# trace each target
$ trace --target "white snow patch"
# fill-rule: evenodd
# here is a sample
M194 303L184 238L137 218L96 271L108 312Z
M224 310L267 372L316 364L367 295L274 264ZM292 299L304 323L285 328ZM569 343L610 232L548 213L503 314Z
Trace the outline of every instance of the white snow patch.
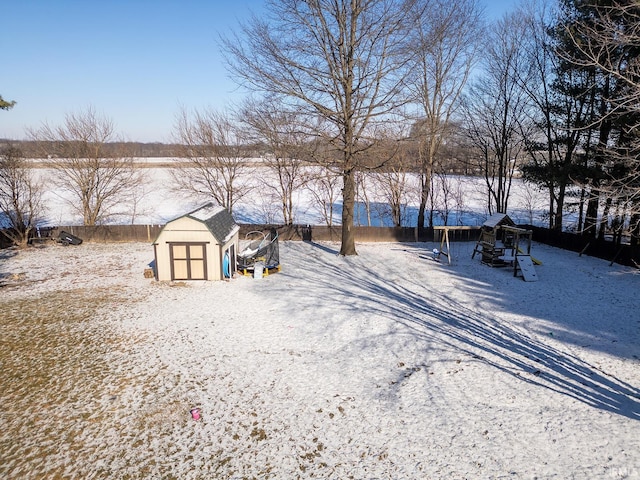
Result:
M38 468L41 473L64 468L66 476L80 478L367 478L417 479L422 478L640 478L640 304L638 271L534 243L532 254L543 261L537 283L527 283L507 269L493 269L471 259L472 243L452 244L452 266L430 259L434 244L361 244L356 257L339 257L337 243L281 242L280 251L282 271L258 282L246 276L219 282L188 282L181 287L143 279L142 271L153 258L153 248L146 244L91 244L26 250L0 260L4 300L73 287L121 289L132 301L112 307L105 320L125 338L136 339L129 354L114 352L108 379L125 387L94 393L110 416L107 422L78 417L72 407L61 409L80 434L85 449L72 465L63 444ZM0 438L4 478L28 465L16 445L52 442L45 427L30 438ZM193 421L188 413L194 405L202 409L202 421ZM25 419L2 415L1 426ZM29 398L11 409L29 408Z

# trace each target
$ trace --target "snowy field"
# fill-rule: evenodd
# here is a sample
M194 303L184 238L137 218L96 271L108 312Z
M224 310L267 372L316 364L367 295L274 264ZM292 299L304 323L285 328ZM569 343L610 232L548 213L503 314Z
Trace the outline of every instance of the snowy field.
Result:
M89 244L0 251L0 405L0 478L7 479L253 479L640 479L640 276L638 271L534 243L532 254L544 263L536 269L540 281L528 284L505 269L492 269L471 258L472 244L452 244L453 266L428 259L434 244L360 244L357 257L338 257L338 244L281 243L282 272L260 279L241 277L225 282L166 284L143 278L143 270L154 256L150 244ZM189 413L193 407L201 408L202 418L195 422Z
M175 181L172 176L172 169L164 167L143 168L146 181L139 187L133 208L131 203L123 202L108 223L119 224L163 224L210 201L210 197L196 198L184 192L174 190ZM448 225L482 225L488 214L486 207L487 197L485 181L480 177L450 176L447 181L448 195L446 207L442 179L435 179L434 225L443 225L446 214ZM283 223L279 202L270 185L277 185L278 181L273 172L264 166L244 170L237 181L239 199L233 210L237 222L244 223ZM82 217L69 206L78 204L78 200L54 185L52 171L44 168L34 169L37 178L45 185L44 201L47 207L45 218L40 222L41 226L82 225ZM509 215L518 224L549 225L544 216L549 196L519 179L514 179L511 189ZM367 197L370 203L369 215L363 202L358 203L354 220L355 225L370 226L392 226L387 197L375 180L382 174L370 174L367 178ZM293 196L294 209L294 224L326 225L317 197L309 191L315 188L311 184L296 190ZM419 201L419 181L415 175L407 174L406 189L403 196L403 226L416 226ZM341 183L336 181L333 217L334 224L341 224ZM571 226L575 219L573 214L567 213L566 220L567 227ZM171 162L165 158L157 160Z

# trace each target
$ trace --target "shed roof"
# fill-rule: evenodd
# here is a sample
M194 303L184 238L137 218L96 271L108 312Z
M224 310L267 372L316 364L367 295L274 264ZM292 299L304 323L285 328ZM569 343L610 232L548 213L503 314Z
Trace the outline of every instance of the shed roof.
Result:
M223 244L229 241L234 234L239 231L240 227L236 223L232 215L223 207L212 203L208 203L195 210L173 220L185 217L191 218L204 224L218 242L219 244Z
M508 215L504 213L495 213L489 217L483 224L483 226L491 228L495 228L501 225L515 225Z

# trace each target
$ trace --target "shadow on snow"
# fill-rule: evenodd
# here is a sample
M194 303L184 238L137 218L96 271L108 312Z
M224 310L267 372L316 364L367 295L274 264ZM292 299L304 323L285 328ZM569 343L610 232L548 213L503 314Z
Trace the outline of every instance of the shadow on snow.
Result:
M483 362L518 380L562 394L593 407L640 421L640 390L576 356L568 352L560 350L508 323L502 323L485 311L475 311L442 293L403 277L403 282L390 281L379 274L375 265L369 265L355 257L337 257L338 251L321 244L301 243L291 248L312 249L306 257L308 264L296 266L306 271L305 289L311 282L314 293L312 301L321 301L338 308L349 308L350 303L360 301L367 306L357 312L366 315L375 315L396 321L407 327L415 338L436 342ZM327 283L324 275L314 275L318 270L328 270L331 283ZM287 291L295 290L295 286L288 284Z

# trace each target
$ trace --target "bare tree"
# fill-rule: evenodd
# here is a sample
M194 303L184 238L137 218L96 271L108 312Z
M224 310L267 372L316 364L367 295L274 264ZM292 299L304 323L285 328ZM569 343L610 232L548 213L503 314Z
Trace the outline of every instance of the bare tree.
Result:
M319 167L315 167L314 171L310 173L306 184L306 188L315 200L314 204L319 208L319 213L322 219L329 228L333 226L334 209L339 196L339 185L340 175L334 172L329 168Z
M479 5L476 0L422 0L427 4L429 14L422 16L415 33L414 46L416 51L415 64L408 79L408 85L419 108L418 114L420 119L414 132L415 137L419 140L419 172L421 187L421 194L418 215L418 228L425 227L425 212L429 195L435 159L441 146L446 138L452 117L459 105L459 100L475 62L481 44L478 40L483 35Z
M536 212L543 210L545 205L540 201L540 188L534 185L529 182L523 181L519 193L519 199L522 206L527 215L528 224L533 225L536 219Z
M356 174L356 201L364 206L366 217L366 226L371 226L371 202L369 189L372 183L371 172L358 171ZM358 226L362 225L360 218L360 207L358 209L355 221Z
M41 220L44 212L44 205L42 201L42 184L34 179L31 169L18 148L8 145L0 151L0 215L5 218L0 219L0 232L17 246L22 247L26 246L32 231L37 227L37 223Z
M96 113L90 106L83 112L66 114L64 124L54 127L44 124L41 128L27 130L31 139L37 141L43 156L50 158L49 164L55 173L54 183L69 195L65 199L77 213L81 215L84 225L91 226L103 223L120 215L129 215L131 207L137 197L137 192L144 180L144 171L135 167L134 159L126 149L126 144L116 135L113 122L109 119Z
M229 69L242 84L252 90L276 95L283 99L282 108L290 107L308 116L307 127L318 126L314 134L323 138L338 152L343 185L342 238L340 255L356 255L353 226L355 198L355 175L361 154L369 148L374 141L371 131L373 124L384 119L405 101L401 91L407 56L406 40L417 11L417 0L318 0L303 2L296 0L268 0L267 17L254 19L242 28L244 35L224 40Z
M489 213L500 212L506 214L512 181L518 159L524 154L525 140L531 133L529 119L529 100L518 79L518 73L524 67L522 63L523 55L519 33L523 28L518 17L510 15L497 22L491 30L484 52L482 76L472 84L463 103L467 134L475 152L475 158L484 176L487 189L487 204Z
M449 224L449 217L456 201L454 189L457 183L446 174L441 168L435 170L435 176L438 180L437 184L441 194L440 203L440 212L444 226Z
M407 177L407 169L400 165L395 165L388 168L376 175L376 186L381 195L386 201L386 207L390 216L394 227L401 227L406 219L406 196L408 188Z
M381 141L371 153L377 157L390 159L383 168L373 176L374 185L379 197L385 200L384 209L390 216L394 227L401 227L406 221L406 207L409 188L408 179L411 166L411 156L410 142L405 141L406 135L403 135L401 130L388 128L379 133Z
M276 101L265 101L260 102L248 101L242 109L241 116L243 122L249 126L251 140L266 146L266 153L261 164L267 167L274 177L265 176L264 185L271 190L275 198L279 202L283 221L285 225L292 225L294 221L294 193L304 186L306 179L303 168L305 163L308 135L303 129L303 123L295 112L287 112L279 109Z
M185 110L181 111L177 118L175 133L176 140L179 144L180 161L172 173L178 189L189 192L199 199L212 199L232 213L235 205L249 191L249 185L242 183L242 174L248 170L243 141L237 124L230 115L207 109L202 111L195 111L191 114Z
M279 217L282 213L279 207L279 200L273 191L266 191L258 187L258 194L259 200L253 205L252 214L261 222L265 224L274 224L279 222Z

